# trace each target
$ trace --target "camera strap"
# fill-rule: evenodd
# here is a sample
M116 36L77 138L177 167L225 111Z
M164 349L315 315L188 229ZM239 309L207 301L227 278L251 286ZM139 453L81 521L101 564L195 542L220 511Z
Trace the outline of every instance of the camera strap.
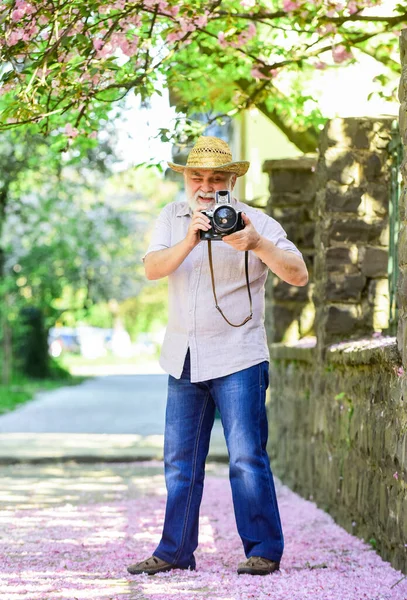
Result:
M229 321L224 314L218 304L216 294L214 277L212 255L211 240L208 240L208 252L210 269L212 286L213 293L215 301L215 306L221 315L228 324L233 327L240 327L242 326L252 319L253 312L252 311L252 299L251 295L249 279L248 270L248 251L245 251L245 269L246 283L248 294L250 306L250 314L242 323L238 324L234 324Z

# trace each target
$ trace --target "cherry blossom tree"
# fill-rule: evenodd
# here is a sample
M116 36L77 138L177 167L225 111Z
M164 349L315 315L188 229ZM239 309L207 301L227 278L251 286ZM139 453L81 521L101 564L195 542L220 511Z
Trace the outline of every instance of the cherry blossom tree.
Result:
M305 152L316 148L318 126L323 120L316 103L302 93L301 80L315 70L341 66L356 60L358 53L365 53L385 65L387 70L381 83L398 73L399 66L394 54L397 44L397 34L407 17L407 1L403 0L387 14L374 12L381 0L214 0L210 2L178 0L36 0L0 0L1 92L0 102L1 128L11 128L35 122L42 131L74 141L78 137L96 138L98 129L111 118L111 111L129 92L136 93L145 103L159 89L162 81L169 87L172 99L180 113L188 117L205 112L208 121L234 115L253 104L283 130L291 141ZM180 120L162 131L163 140L181 132L193 135L196 131ZM280 80L283 73L288 74L282 86Z

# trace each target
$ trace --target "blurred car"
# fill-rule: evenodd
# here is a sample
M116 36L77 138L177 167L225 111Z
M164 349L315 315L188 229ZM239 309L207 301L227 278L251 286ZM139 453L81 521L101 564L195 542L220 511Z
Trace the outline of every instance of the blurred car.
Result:
M75 330L70 328L51 328L49 332L48 341L49 352L51 356L56 358L65 352L69 352L79 354L81 350L79 338Z

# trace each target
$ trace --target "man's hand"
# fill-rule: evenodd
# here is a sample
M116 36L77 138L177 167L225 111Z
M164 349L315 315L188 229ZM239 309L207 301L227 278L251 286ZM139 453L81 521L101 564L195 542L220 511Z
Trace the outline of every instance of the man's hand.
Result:
M222 238L224 242L228 244L237 250L246 251L250 250L254 250L258 245L260 241L261 237L246 214L242 212L242 217L245 224L245 228L230 235L226 236Z
M209 218L200 211L205 210L204 206L196 209L193 213L186 237L186 239L189 243L193 249L200 241L200 230L207 231L211 228Z

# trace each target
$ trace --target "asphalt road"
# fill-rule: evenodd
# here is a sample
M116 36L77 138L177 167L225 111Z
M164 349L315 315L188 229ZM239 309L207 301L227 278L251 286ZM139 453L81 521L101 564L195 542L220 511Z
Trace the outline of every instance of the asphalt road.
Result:
M163 434L164 428L167 375L109 375L88 380L77 386L63 388L38 394L34 400L23 405L12 412L0 417L0 433L13 432L54 433L126 433L148 435Z
M162 454L167 388L167 374L135 374L129 375L108 375L90 379L77 386L66 387L38 394L35 399L0 417L0 459L8 460L12 457L26 460L26 450L34 457L87 456L91 454L101 457L113 454L123 458L126 454L122 448L128 445L127 453L136 458ZM211 437L210 456L228 458L221 421L216 418ZM31 434L29 444L27 434Z

